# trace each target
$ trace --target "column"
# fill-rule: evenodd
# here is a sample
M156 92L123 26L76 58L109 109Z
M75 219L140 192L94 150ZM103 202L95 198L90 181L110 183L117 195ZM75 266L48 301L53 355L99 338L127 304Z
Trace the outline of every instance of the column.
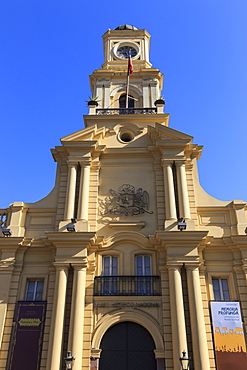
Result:
M66 198L65 206L64 219L66 220L70 220L68 219L74 218L74 212L75 198L76 184L76 180L77 164L70 164L69 162L68 167L69 168L68 175L67 187Z
M77 216L78 220L88 220L88 215L89 199L89 195L90 175L90 164L86 163L81 163L81 173L80 182L79 199L78 210L78 214Z
M185 323L184 306L183 299L182 284L180 266L174 266L170 265L172 266L168 266L169 274L169 279L170 301L171 314L172 328L172 336L173 354L174 370L181 370L181 365L179 360L184 350L188 353L187 348L186 328Z
M106 85L105 83L104 96L104 107L103 107L104 109L111 108L110 103L111 105L110 98L110 85L108 82Z
M54 299L51 326L49 341L48 353L47 366L47 370L60 370L61 357L62 345L64 324L65 304L66 298L66 294L68 271L68 265L63 264L63 265L55 263L56 273L56 279Z
M189 204L188 191L186 178L185 163L183 162L175 162L176 166L177 179L178 191L179 204L180 214L179 216L185 218L185 219L189 219L191 218L190 213L190 208Z
M150 99L151 97L150 101L151 99L150 103L150 107L152 107L153 106L155 101L157 97L157 84L156 79L154 82L153 80L150 84Z
M162 164L163 168L164 182L165 202L166 212L166 219L177 219L176 206L173 177L172 166L172 162L167 162L163 161Z
M96 91L95 95L98 99L99 104L99 108L106 108L103 106L102 105L104 102L104 98L103 93L104 95L103 86L105 86L101 84L97 84L96 87Z
M199 270L197 266L186 266L187 278L188 292L190 315L191 326L192 340L193 352L194 368L197 370L210 370L210 367L208 350L206 333L204 317L200 284Z
M73 366L73 370L81 370L82 366L83 337L84 331L84 313L85 299L86 277L86 271L87 267L86 263L78 265L73 264L74 272L73 284L72 299L71 312L69 334L68 348L76 359Z
M148 108L150 107L149 102L149 88L147 84L143 86L143 106L144 108Z

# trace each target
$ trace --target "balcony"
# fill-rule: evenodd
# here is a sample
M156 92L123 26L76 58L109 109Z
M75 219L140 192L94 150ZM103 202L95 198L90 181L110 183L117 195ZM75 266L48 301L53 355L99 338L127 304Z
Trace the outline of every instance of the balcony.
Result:
M117 115L136 114L157 114L157 108L121 108L117 109L96 109L96 114L99 115Z
M94 284L94 296L160 296L160 276L96 276Z

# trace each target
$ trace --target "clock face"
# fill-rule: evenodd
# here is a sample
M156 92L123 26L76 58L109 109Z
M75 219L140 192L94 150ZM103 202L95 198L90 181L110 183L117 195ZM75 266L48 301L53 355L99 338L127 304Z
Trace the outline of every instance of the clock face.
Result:
M125 46L121 46L118 48L116 53L119 58L121 58L125 59L129 58L129 54L132 58L135 57L137 55L137 51L134 47L127 45L123 45Z

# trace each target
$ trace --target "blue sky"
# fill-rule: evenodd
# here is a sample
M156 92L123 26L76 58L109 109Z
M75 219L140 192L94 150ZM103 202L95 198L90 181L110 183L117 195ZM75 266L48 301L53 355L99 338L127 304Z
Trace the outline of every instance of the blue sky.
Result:
M163 94L167 100L166 113L170 113L170 127L193 136L195 144L204 145L203 155L198 163L201 184L208 193L221 200L247 199L246 140L247 108L247 2L243 0L164 0L153 3L133 0L129 2L103 1L96 0L92 2L56 0L0 0L0 125L1 129L0 144L1 161L0 208L4 208L14 201L35 202L47 195L54 185L56 167L49 150L60 143L60 138L83 128L82 114L87 114L86 100L90 94L88 76L103 63L102 36L108 28L112 29L122 24L132 24L139 28L145 28L152 35L150 60L154 67L159 68L165 76Z

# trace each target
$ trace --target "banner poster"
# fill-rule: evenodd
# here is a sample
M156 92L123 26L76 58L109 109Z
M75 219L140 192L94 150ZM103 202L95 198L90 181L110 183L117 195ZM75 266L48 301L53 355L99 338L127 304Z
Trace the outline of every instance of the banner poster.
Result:
M14 329L12 345L10 353L9 370L18 370L22 369L29 370L39 370L41 357L43 335L45 319L46 302L42 301L36 302L31 302L23 301L17 303L16 317L16 321Z
M240 307L239 302L211 301L211 311L213 324L213 328L215 348L217 368L217 370L247 370L247 359L245 339L243 329Z

